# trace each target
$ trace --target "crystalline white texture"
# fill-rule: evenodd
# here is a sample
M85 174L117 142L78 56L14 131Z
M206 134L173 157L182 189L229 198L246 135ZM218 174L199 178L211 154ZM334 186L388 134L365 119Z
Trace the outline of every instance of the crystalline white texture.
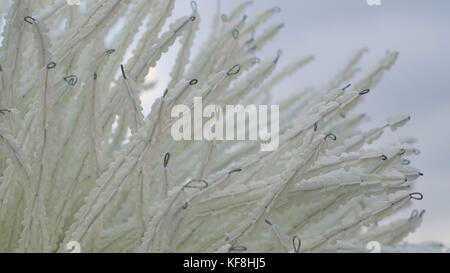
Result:
M43 8L39 1L13 1L5 18L0 60L0 252L67 252L67 242L79 241L82 252L177 252L228 252L232 251L273 252L342 251L367 252L366 242L377 240L386 245L386 252L415 251L443 251L440 244L405 245L399 242L420 225L423 213L381 227L374 224L421 197L410 189L420 176L420 170L409 166L409 157L418 153L411 138L390 146L366 149L365 144L375 142L388 128L395 130L410 119L406 114L389 118L387 122L364 132L357 129L365 115L349 113L363 96L376 85L397 59L398 52L389 52L360 79L354 79L356 68L366 49L359 50L324 87L301 90L280 103L280 145L276 151L260 152L258 141L174 141L169 133L174 120L169 114L175 104L185 104L192 109L194 96L202 95L205 103L223 106L229 104L271 104L275 85L313 60L312 56L303 57L279 68L280 51L263 60L258 59L259 50L275 37L282 25L274 24L254 38L254 32L280 9L269 8L253 18L242 17L248 2L238 5L228 16L215 15L212 33L196 57L190 58L200 17L194 3L192 12L170 24L166 33L160 33L174 7L174 0L136 1L87 1L82 8L77 0L61 1ZM165 96L155 101L148 116L143 116L140 97L144 90L154 86L146 80L148 72L164 59L165 54L178 39L182 43ZM111 32L110 25L121 20L124 25ZM110 43L106 49L101 46L107 36Z

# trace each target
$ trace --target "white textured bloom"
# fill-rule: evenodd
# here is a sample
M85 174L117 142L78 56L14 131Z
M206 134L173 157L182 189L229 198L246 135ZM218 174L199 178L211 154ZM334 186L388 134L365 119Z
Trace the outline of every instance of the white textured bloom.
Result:
M11 3L5 19L0 56L0 252L64 252L74 246L80 246L82 252L210 252L249 251L256 252L367 251L366 243L377 240L387 252L410 251L440 251L442 246L435 244L418 245L398 244L421 224L423 213L416 212L409 218L378 226L379 221L423 197L412 189L421 172L407 164L418 151L409 140L376 149L367 149L365 144L374 142L386 130L395 130L409 120L407 114L389 118L387 123L366 131L357 129L364 116L350 111L378 82L397 59L398 52L387 52L375 67L359 78L355 78L355 69L365 50L359 52L323 88L302 90L280 103L280 130L279 149L261 153L258 141L175 141L171 135L171 108L181 103L193 107L193 96L202 96L204 104L271 104L271 89L279 82L313 60L311 56L302 57L281 68L277 67L281 51L264 61L256 55L277 33L283 25L272 25L254 37L254 31L281 9L271 8L250 19L242 15L248 3L238 6L226 16L215 15L212 34L201 48L199 55L192 58L190 53L200 19L196 4L192 2L192 13L173 22L165 33L160 32L174 8L174 0L129 1L109 0L87 1L82 9L78 1L60 0L51 5L45 0L18 0ZM151 86L145 77L177 40L182 44L170 74L171 79L164 96L156 100L148 116L143 116L140 94ZM110 48L103 48L105 37L111 33L110 26L120 18L126 21L123 27L115 31Z

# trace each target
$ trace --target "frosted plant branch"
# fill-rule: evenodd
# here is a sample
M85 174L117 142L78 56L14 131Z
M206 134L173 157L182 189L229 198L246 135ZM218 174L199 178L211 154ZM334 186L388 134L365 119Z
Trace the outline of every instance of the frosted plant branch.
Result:
M413 156L418 154L413 141L407 140L384 146L368 146L389 130L394 131L410 120L409 114L389 117L386 122L365 131L358 129L365 119L365 113L355 113L354 108L361 100L376 96L376 85L399 57L397 52L387 52L374 67L360 77L357 68L367 49L358 50L332 79L320 86L291 91L287 99L275 103L277 84L291 76L314 60L313 56L306 55L283 66L281 49L267 57L258 54L284 29L282 23L265 24L282 9L274 6L254 16L243 15L250 2L243 2L226 15L218 11L214 16L211 34L200 47L198 56L191 56L203 8L192 1L187 7L185 15L164 28L174 9L175 0L127 1L86 1L84 8L59 0L48 6L48 1L17 0L3 6L1 11L4 22L0 52L0 252L66 252L68 242L78 241L83 252L366 252L366 243L376 240L383 244L387 252L416 251L442 251L442 246L435 243L413 245L402 243L406 235L418 228L423 218L423 212L414 212L409 219L400 219L388 224L378 225L386 216L405 208L423 195L414 191L414 185L423 173L411 166ZM174 106L184 103L190 111L197 106L193 98L201 96L204 103L218 106L279 103L281 111L279 149L261 153L259 141L236 141L214 140L174 141L170 129L176 121L170 114ZM148 76L177 42L181 43L163 96L154 101L149 115L144 117L141 94L157 91ZM112 27L119 21L123 21L123 26ZM213 118L220 116L217 109Z

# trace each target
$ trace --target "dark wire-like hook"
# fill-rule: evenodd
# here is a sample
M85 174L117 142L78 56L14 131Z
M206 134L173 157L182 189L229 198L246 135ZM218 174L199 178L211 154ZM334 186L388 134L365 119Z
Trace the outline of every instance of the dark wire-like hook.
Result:
M234 29L232 32L232 35L235 40L237 40L239 37L239 30L238 29Z
M5 112L9 113L12 111L8 109L0 109L0 113L4 115L5 115Z
M194 13L198 12L197 11L197 7L198 9L196 1L192 1L190 3L193 14Z
M189 81L189 85L192 85L190 86L195 85L199 82L198 81L197 79L193 79Z
M407 159L403 159L402 161L402 165L408 165L412 162L411 161Z
M327 134L327 136L326 134L325 139L332 139L333 141L337 140L337 139L336 135L335 135L331 133Z
M405 154L406 152L407 151L403 148L401 149L400 150L397 154L399 156L401 156Z
M301 245L301 239L296 235L294 235L292 240L293 248L293 249L295 253L299 253Z
M109 54L113 54L116 50L114 49L109 49L105 51L107 52L105 53Z
M228 173L228 174L232 174L233 173L242 171L242 169L241 168L237 168L237 169L230 170Z
M370 89L365 89L361 91L360 90L359 95L364 95L370 92Z
M409 195L411 199L420 200L424 199L423 198L423 194L419 192L413 192L415 193L410 193Z
M342 91L344 91L352 85L350 83L348 84L344 87L343 86Z
M246 251L247 249L247 247L243 246L231 246L229 250L230 251Z
M234 251L244 251L248 249L244 246L235 246L236 244L236 240L234 240L230 242L230 238L228 237L224 240L230 244L229 252Z
M67 84L71 86L75 86L78 80L77 76L75 75L69 75L64 77L63 78L63 79Z
M56 67L56 63L52 61L53 62L48 63L46 67L48 70L52 69Z
M168 164L170 158L170 154L171 153L167 152L164 157L164 161L163 165L165 169L166 168Z
M123 64L120 65L120 66L123 78L126 80L127 78L125 73Z
M384 155L381 155L381 158L383 161L388 159L386 155L382 154Z
M208 187L208 182L202 179L192 179L183 186L182 189L183 191L186 188L197 188L201 190ZM190 184L194 182L199 182L205 184L202 186L192 185Z
M36 21L33 17L29 16L25 16L24 19L24 21L30 24L32 24Z
M226 74L228 75L228 76L237 74L239 73L241 68L239 64L237 64L235 65L228 70Z

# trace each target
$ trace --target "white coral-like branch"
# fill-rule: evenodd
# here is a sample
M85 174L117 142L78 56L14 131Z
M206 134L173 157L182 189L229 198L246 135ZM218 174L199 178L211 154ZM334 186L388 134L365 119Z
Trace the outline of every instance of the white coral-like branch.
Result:
M312 61L313 56L306 56L279 68L281 51L264 60L258 59L257 52L275 37L283 25L274 23L257 36L253 33L281 9L269 8L252 19L242 15L249 2L239 5L228 16L216 14L211 34L196 57L191 57L195 36L199 29L200 9L192 2L192 12L170 24L166 32L160 33L174 7L174 0L130 1L86 1L83 8L61 0L47 7L43 1L16 0L7 5L0 55L0 252L66 252L69 241L78 241L83 252L214 252L251 251L256 252L367 251L365 243L376 240L387 246L386 251L439 251L438 245L411 245L399 244L405 236L420 225L423 213L416 213L408 219L381 226L375 223L423 196L412 189L421 174L418 169L408 166L411 156L418 153L410 140L370 150L364 145L375 141L386 130L395 130L409 120L408 114L389 118L387 123L366 131L357 129L364 116L350 111L373 88L396 61L398 52L388 52L363 78L355 78L357 65L366 49L360 50L324 87L300 90L280 103L280 145L276 151L260 152L258 142L198 141L174 141L171 135L171 107L182 103L194 108L194 95L203 97L203 102L217 105L271 103L275 85ZM148 116L143 116L140 95L150 86L145 78L177 40L181 44L165 95L155 101ZM120 19L126 22L111 33L111 25ZM105 38L113 36L110 48L103 47ZM361 226L370 226L366 232Z

